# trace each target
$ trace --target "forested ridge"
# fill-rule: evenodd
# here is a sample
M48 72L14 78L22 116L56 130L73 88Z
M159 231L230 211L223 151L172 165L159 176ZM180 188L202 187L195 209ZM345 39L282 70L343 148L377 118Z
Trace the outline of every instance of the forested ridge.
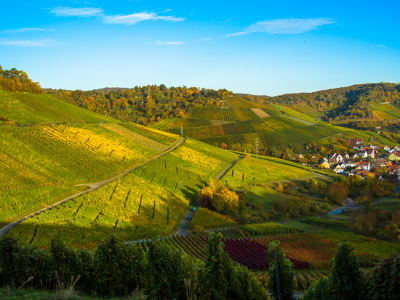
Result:
M141 87L137 86L131 89L125 89L107 88L89 91L74 90L74 91L45 89L45 92L67 102L90 110L99 113L104 114L123 121L131 121L143 125L149 125L168 118L180 118L189 117L190 109L198 105L213 106L220 106L219 102L225 96L233 93L224 89L216 90L192 87L167 87L163 84L160 85L149 85Z
M303 104L307 104L319 112L325 113L326 117L325 120L340 120L347 119L375 117L373 110L368 106L372 102L391 102L397 105L400 101L400 84L390 83L372 83L370 84L362 84L338 88L319 91L311 93L301 93L287 94L273 97L263 96L256 96L248 95L243 97L253 102L266 103L270 103L293 106Z

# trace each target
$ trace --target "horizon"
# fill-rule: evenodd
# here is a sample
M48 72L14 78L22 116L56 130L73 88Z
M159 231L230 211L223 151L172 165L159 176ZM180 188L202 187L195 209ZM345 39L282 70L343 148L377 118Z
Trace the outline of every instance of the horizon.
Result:
M4 15L0 23L0 56L7 59L0 62L4 69L16 68L23 70L44 88L75 90L94 90L101 86L136 86L154 85L203 87L209 89L226 89L238 94L245 94L273 96L297 93L308 93L359 84L386 82L399 83L400 67L400 39L396 33L400 25L396 13L399 3L385 0L379 7L358 1L350 3L343 1L335 2L335 7L314 1L301 2L289 1L282 3L258 3L254 0L244 7L238 2L203 2L201 6L192 3L151 1L123 1L116 3L103 0L98 2L56 1L36 1L32 3L18 0L4 4Z

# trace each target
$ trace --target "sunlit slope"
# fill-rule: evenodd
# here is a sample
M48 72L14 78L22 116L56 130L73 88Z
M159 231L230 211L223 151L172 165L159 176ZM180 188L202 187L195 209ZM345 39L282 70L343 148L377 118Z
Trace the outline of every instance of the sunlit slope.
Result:
M228 145L239 144L249 144L254 145L255 140L258 138L260 148L266 148L272 151L285 151L292 148L295 152L302 151L300 145L320 140L334 135L341 131L329 126L321 126L321 124L314 121L312 117L306 114L287 107L276 105L265 105L254 103L237 96L225 97L226 107L222 108L210 107L195 107L189 119L168 119L154 125L152 127L180 135L182 130L184 135L204 142L213 145L221 146L222 142Z
M71 124L48 126L44 125L28 126L5 125L0 127L0 222L6 222L17 216L26 214L35 208L41 209L55 202L56 198L61 200L63 195L71 194L77 190L73 186L77 184L98 182L112 177L136 165L165 150L176 141L177 137L161 132L154 132L138 125L130 125L136 132L127 129L116 124ZM143 132L146 136L139 134Z
M56 123L63 123L67 122L74 123L91 122L89 123L112 122L117 122L113 119L90 111L83 108L78 107L44 94L10 93L0 89L0 122L4 121L19 124L33 124Z
M185 143L173 151L90 193L77 198L36 217L29 219L12 229L12 234L19 237L23 243L42 245L48 244L52 236L60 232L63 234L63 239L72 244L86 244L101 240L113 233L123 239L132 239L159 234L168 234L176 224L179 217L199 190L209 179L214 177L233 161L237 159L238 155L188 138Z
M237 163L236 163L232 169L221 178L222 181L232 187L245 186L249 184L256 184L282 180L288 180L313 176L311 171L300 169L293 166L282 164L278 162L269 161L250 157L246 157Z

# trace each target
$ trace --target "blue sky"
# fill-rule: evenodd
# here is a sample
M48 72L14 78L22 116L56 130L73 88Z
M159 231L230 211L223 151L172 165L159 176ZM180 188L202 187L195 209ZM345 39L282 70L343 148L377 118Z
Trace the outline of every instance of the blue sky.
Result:
M0 23L0 63L4 69L15 68L24 70L34 80L40 82L42 87L86 90L104 87L132 87L136 85L159 84L163 83L169 86L193 86L217 89L225 88L234 92L264 95L275 95L298 92L308 92L363 83L400 81L400 20L399 15L400 1L250 1L158 1L124 0L72 1L68 0L36 1L13 0L2 3Z

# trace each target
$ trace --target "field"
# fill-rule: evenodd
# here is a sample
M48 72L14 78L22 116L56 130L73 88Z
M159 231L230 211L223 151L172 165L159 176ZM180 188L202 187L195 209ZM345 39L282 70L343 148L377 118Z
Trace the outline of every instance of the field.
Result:
M277 192L273 189L269 187L261 187L253 186L247 189L248 192L246 196L246 200L252 205L254 205L258 203L262 203L265 209L269 207L273 202L274 200L287 199L291 199L294 197L293 196L282 193Z
M220 227L229 226L233 226L237 224L236 222L229 218L213 211L211 211L205 208L199 207L195 213L194 212L193 220L191 221L194 225L201 226L204 228Z
M5 224L59 201L81 190L73 185L95 182L110 178L164 150L175 141L176 137L166 133L154 131L135 125L129 125L138 132L131 131L116 124L78 124L45 126L47 125L27 126L5 125L0 127L0 189L3 201L0 213L0 223ZM148 136L143 136L138 131ZM154 140L162 141L162 144Z
M18 93L9 93L0 89L0 116L8 119L17 124L35 124L58 123L66 123L64 122L78 123L91 122L89 123L109 122L113 123L117 122L113 119L67 103L47 95Z
M176 226L176 222L187 207L190 201L209 178L215 177L223 168L237 158L235 154L189 139L184 144L161 158L153 161L110 183L88 194L83 195L47 212L26 220L11 230L12 235L19 236L22 242L37 245L43 245L48 244L51 237L60 232L64 233L62 238L75 245L92 243L103 239L114 232L120 239L129 240L159 234L168 234Z
M387 211L393 212L398 211L396 210L400 209L400 199L398 198L394 198L396 199L388 199L378 203L373 206L375 208L377 208L383 211L384 212L389 212Z
M226 182L232 187L245 186L249 184L255 184L283 180L289 180L297 178L308 177L313 176L313 173L307 170L297 169L291 166L269 161L247 157L246 157L235 164L231 170L221 178L221 181Z
M377 118L389 120L394 119L399 119L400 117L400 110L394 106L390 104L372 104L368 106L374 111L375 118L376 117Z
M287 107L298 111L301 113L306 114L313 118L319 118L324 116L324 113L316 111L315 109L310 106L306 104L300 104L296 105L290 106Z
M264 118L269 117L271 116L266 113L266 112L259 108L251 108L251 110L260 118Z
M195 119L202 119L215 120L232 121L232 122L236 121L233 111L229 108L207 107L203 107L199 106L194 108L190 118Z

